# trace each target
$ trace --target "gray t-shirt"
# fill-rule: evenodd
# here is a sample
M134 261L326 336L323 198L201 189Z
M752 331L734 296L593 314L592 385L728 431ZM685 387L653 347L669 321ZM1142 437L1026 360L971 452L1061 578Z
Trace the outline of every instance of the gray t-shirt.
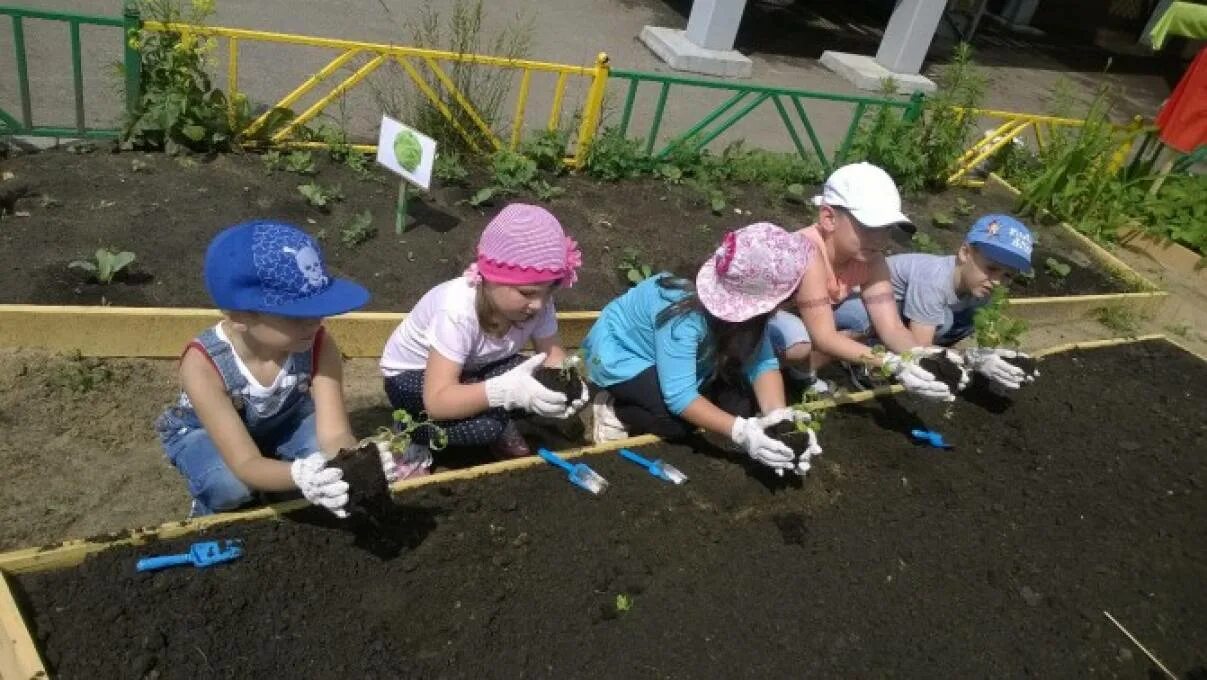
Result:
M942 256L919 253L910 253L890 256L887 261L891 274L891 283L894 295L900 306L902 315L909 321L942 328L951 326L954 314L986 304L990 300L969 295L961 297L956 294L953 280L956 263L956 256Z

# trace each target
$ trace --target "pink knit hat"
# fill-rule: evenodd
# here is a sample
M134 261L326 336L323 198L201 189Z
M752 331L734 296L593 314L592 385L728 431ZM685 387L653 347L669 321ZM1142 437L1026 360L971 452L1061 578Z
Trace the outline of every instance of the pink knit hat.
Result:
M726 234L721 245L710 259L703 264L696 278L697 294L707 310L716 317L728 322L740 322L772 310L796 290L808 263L810 252L805 240L771 223L761 222Z
M486 227L479 241L476 260L464 273L473 285L483 280L504 285L530 285L556 281L563 287L571 287L577 278L576 270L582 263L581 253L574 240L566 236L558 220L544 208L526 204L514 203L506 206Z

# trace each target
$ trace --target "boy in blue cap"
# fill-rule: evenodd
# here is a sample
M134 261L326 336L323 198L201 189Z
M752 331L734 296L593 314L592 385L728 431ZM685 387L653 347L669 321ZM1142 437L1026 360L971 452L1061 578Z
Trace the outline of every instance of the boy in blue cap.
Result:
M973 333L973 317L976 310L989 302L993 288L1019 273L1031 271L1031 255L1034 239L1027 227L1010 215L992 214L977 219L956 254L945 256L917 253L898 254L887 258L893 291L902 319L920 346L952 346ZM1006 348L972 348L964 353L965 367L983 374L997 388L1016 389L1028 378L1023 371L1003 359L1026 356ZM838 329L867 337L874 345L873 329L866 309L859 297L851 297L834 310ZM859 385L868 383L854 366L851 377Z
M329 277L316 242L292 225L270 221L253 221L230 227L215 236L205 255L204 278L207 290L225 318L186 345L179 370L183 390L176 403L160 416L155 426L169 460L185 476L196 516L234 509L251 502L253 491L300 491L307 500L344 518L348 487L339 468L328 468L326 454L356 445L345 408L342 384L342 357L334 339L324 332L322 318L355 310L368 302L369 292L354 282Z

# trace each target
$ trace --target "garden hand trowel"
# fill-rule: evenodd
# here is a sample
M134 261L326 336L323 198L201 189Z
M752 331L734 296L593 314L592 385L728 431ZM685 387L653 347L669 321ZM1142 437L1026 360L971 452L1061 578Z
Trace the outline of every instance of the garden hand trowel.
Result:
M538 450L538 455L547 462L567 472L569 481L579 487L595 495L600 495L605 491L608 485L607 480L584 464L573 464L569 463L547 449L542 448Z
M198 568L202 568L232 561L242 557L243 551L240 541L205 541L192 544L188 553L151 557L139 559L135 567L138 572L156 571L162 569L175 566L191 565Z
M948 449L953 449L952 445L946 442L943 435L934 431L919 429L913 429L911 434L915 442L925 444L933 448Z
M687 481L687 476L676 468L660 460L649 460L628 449L622 449L618 452L622 457L643 467L654 476L677 485L681 485Z

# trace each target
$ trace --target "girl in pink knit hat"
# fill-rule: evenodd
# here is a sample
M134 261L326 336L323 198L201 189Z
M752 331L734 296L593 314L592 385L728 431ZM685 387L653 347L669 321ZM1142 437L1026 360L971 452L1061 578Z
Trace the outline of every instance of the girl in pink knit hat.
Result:
M542 207L510 203L487 225L480 239L475 260L461 277L442 283L426 293L386 343L380 363L390 404L416 414L423 412L445 430L451 447L489 446L501 457L521 457L531 453L508 412L519 411L555 418L568 418L586 403L587 395L568 401L565 395L542 386L532 375L540 365L560 366L566 357L559 338L553 300L554 290L573 285L582 257L573 239L567 237L557 219ZM426 474L432 458L425 433L418 433L399 465L403 477ZM532 341L537 353L529 358L518 354Z
M789 447L763 432L774 424L808 417L787 408L782 377L766 332L769 315L796 290L808 261L807 244L771 223L758 223L727 234L718 250L702 265L694 282L665 274L652 276L606 306L584 342L591 382L600 387L590 411L583 414L595 443L648 432L669 440L684 438L698 428L725 436L758 462L782 472L794 469L801 474L808 469L808 457L821 452L815 442L804 459L798 461Z

